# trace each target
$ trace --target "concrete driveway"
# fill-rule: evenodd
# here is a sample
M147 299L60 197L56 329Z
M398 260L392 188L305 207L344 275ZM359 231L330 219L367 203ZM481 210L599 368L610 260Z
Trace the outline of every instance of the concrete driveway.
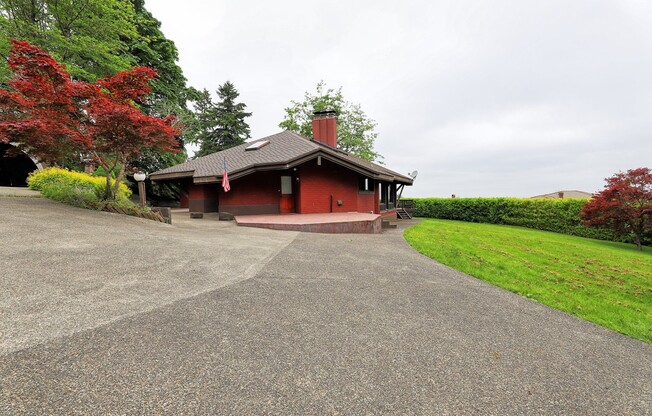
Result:
M184 221L169 225L66 207L46 200L0 198L0 305L3 350L0 356L0 414L599 414L652 414L652 347L507 292L442 266L416 253L403 241L400 229L379 235L322 235L239 228L214 221Z
M75 208L44 199L0 198L0 309L2 316L0 323L0 354L30 347L45 341L103 325L126 316L144 312L181 299L194 296L256 275L267 261L293 240L297 233L271 233L257 229L240 230L229 223L214 221L193 222L179 217L173 226L143 219Z

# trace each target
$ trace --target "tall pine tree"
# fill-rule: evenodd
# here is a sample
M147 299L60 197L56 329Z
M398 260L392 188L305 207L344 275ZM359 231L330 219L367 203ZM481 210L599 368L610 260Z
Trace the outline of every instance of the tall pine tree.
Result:
M196 100L195 105L197 120L197 127L196 141L201 146L195 157L203 156L230 148L244 143L246 139L250 138L250 129L245 119L253 114L245 111L246 107L245 103L237 103L236 99L240 95L231 81L227 81L216 90L220 101L214 104L209 93L205 88Z

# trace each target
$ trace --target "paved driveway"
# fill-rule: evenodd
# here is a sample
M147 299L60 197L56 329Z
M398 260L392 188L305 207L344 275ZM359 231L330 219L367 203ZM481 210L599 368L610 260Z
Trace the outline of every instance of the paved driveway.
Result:
M0 309L2 316L0 323L0 354L19 350L45 341L103 325L126 316L144 312L181 299L197 295L256 275L267 261L293 240L297 233L268 232L258 229L239 229L230 224L217 221L177 221L174 226L138 218L80 209L42 199L0 197Z
M192 413L200 414L651 414L652 410L652 347L494 287L444 267L416 253L403 241L400 230L374 235L320 235L237 228L230 224L200 221L170 226L68 208L47 201L0 198L2 267L0 300L4 351L0 358L0 414L45 413L112 414ZM93 303L114 290L119 292L96 312ZM13 312L36 299L32 312ZM129 283L133 282L137 295L130 296ZM88 253L98 254L95 262L85 258ZM110 285L110 290L96 290L97 285ZM60 333L50 328L59 325L67 329ZM49 313L39 313L40 304L49 309Z

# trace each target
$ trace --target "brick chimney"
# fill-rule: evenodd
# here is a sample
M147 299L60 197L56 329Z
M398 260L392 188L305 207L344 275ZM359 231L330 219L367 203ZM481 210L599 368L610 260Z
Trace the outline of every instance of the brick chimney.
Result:
M333 111L321 111L317 112L314 112L313 119L313 139L326 145L336 148L337 146L337 136L336 113Z

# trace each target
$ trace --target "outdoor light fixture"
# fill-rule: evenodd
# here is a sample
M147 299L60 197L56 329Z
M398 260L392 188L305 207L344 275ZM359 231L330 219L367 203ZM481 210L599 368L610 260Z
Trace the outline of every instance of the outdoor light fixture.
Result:
M145 182L144 182L147 176L146 173L140 172L133 174L134 179L138 182L138 188L140 200L140 205L143 207L147 206L146 205L146 201Z

